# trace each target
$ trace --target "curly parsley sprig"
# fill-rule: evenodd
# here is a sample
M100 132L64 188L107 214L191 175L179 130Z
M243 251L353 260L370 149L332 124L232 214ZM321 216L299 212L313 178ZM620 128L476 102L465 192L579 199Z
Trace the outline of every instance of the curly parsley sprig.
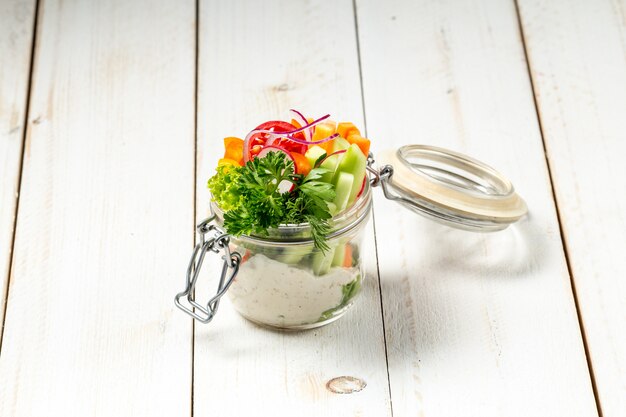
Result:
M276 228L282 224L291 224L310 223L313 245L324 252L329 249L326 238L331 229L328 220L332 217L329 211L327 202L332 202L335 197L334 185L320 181L321 176L329 170L322 168L315 168L305 177L294 173L294 163L281 152L270 152L262 158L255 158L242 167L224 166L219 168L217 174L209 180L208 186L217 204L225 210L224 219L224 226L227 232L235 236L256 234L267 236L269 228ZM281 192L279 188L285 181L295 185L290 192Z

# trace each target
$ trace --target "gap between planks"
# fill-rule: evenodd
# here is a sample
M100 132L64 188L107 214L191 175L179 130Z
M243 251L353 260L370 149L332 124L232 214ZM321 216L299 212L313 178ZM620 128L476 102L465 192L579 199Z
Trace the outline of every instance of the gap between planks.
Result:
M530 64L530 57L528 53L527 48L523 24L518 2L520 0L513 0L517 17L520 37L524 53L528 76L533 98L533 102L536 115L544 153L551 191L555 207L557 220L559 227L559 233L570 281L575 306L586 358L597 410L599 417L603 417L603 415L591 359L584 325L580 309L573 272L569 256L569 252L566 240L564 236L560 209L555 190L555 183L553 179L551 164L547 151L542 118L539 109L533 76Z
M194 246L196 237L195 228L197 221L197 190L198 150L198 106L199 66L199 47L200 15L199 10L200 4L200 0L195 0L195 53L194 92L194 143L193 162L194 166L193 171L193 212L192 237L191 241ZM191 334L191 360L190 413L191 417L194 417L194 395L195 391L194 387L195 375L195 334L196 326L195 319L191 318L192 331Z
M389 397L389 407L391 417L394 416L392 391L389 367L389 361L387 336L385 324L384 304L383 300L382 289L378 251L378 241L376 227L376 219L374 203L371 210L372 212L372 223L374 243L374 249L376 260L376 271L379 293L380 308L385 358ZM359 79L364 129L366 137L369 136L367 128L367 121L365 101L360 43L360 36L358 22L358 16L356 0L352 0L357 55L359 74Z
M17 188L15 203L15 209L13 221L13 231L9 250L10 256L7 272L8 275L5 289L4 310L0 331L0 357L2 353L4 330L7 317L10 285L12 275L13 261L15 256L14 249L17 231L17 222L19 210L24 162L26 143L30 130L29 116L30 118L31 89L36 57L35 53L38 39L38 25L40 0L34 0L33 21L30 54L30 60L28 68L29 73L26 88L26 97L25 110L23 122L24 127L22 137L18 171Z

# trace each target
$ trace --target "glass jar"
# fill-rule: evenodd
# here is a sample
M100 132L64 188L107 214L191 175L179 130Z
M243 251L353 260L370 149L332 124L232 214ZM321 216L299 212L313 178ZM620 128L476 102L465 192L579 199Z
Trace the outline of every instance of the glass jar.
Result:
M203 323L211 322L217 311L220 299L227 291L235 309L244 317L260 325L283 329L310 329L330 323L339 318L349 309L360 291L364 277L361 253L364 229L370 216L372 202L371 187L380 186L386 198L397 202L424 216L452 227L481 232L492 232L504 229L525 215L528 209L510 182L494 169L472 158L450 150L424 145L408 145L395 150L384 151L379 154L379 169L372 168L373 158L371 154L368 160L368 174L362 193L351 207L331 220L331 232L327 235L328 251L321 251L314 247L309 224L285 225L268 230L268 236L248 236L232 237L223 231L223 212L212 203L213 215L198 225L199 241L194 250L187 272L186 289L175 297L176 306ZM223 266L216 293L204 306L195 300L195 287L205 254L211 252L223 252Z
M284 225L269 231L269 236L243 236L230 238L230 250L240 253L242 257L240 268L229 289L228 294L232 304L241 315L251 321L261 325L283 329L310 329L330 323L340 317L348 310L359 293L365 276L361 259L364 230L369 218L372 204L369 183L366 182L363 192L349 210L333 218L330 222L332 229L327 238L328 250L322 251L314 246L309 224ZM217 225L221 227L223 219L221 210L214 203L213 208Z

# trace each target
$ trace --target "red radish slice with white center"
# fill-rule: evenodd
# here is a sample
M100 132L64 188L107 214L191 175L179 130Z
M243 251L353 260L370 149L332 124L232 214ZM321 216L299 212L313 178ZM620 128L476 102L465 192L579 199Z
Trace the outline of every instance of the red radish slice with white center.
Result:
M285 155L287 159L291 161L293 165L294 173L297 174L297 169L296 165L295 160L291 154L287 151L279 147L273 146L266 146L261 150L257 156L259 158L265 157L268 153L272 152L276 152L281 153ZM279 193L291 192L295 186L291 181L283 180L278 186Z
M289 151L286 150L277 146L265 146L260 152L257 157L262 157L266 156L269 152L274 152L283 153L294 165L294 171L297 175L297 172L295 172L296 167L295 162L295 160Z
M365 187L365 183L368 178L367 176L367 174L363 180L361 188L356 197L357 199L361 196L363 192Z

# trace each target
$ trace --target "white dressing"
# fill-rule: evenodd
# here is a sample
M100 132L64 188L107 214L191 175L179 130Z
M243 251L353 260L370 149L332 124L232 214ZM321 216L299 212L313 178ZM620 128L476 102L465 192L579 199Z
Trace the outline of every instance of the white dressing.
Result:
M314 275L312 271L273 260L261 254L257 254L248 259L242 266L228 293L234 307L245 317L254 321L278 327L289 327L314 323L319 320L325 312L341 305L343 298L343 286L355 281L359 276L359 268L350 268L334 267L326 274L319 276Z

